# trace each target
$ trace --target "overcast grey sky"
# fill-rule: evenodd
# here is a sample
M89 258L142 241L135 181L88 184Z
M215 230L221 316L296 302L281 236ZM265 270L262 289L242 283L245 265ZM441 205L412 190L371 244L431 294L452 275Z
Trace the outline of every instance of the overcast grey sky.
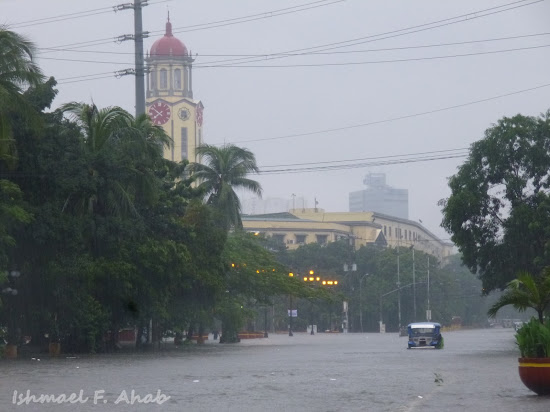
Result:
M204 102L205 140L209 144L235 143L253 151L261 168L291 169L311 163L346 161L321 165L350 165L352 160L406 155L465 148L483 137L484 130L503 116L536 115L550 108L550 0L475 0L451 1L431 0L327 0L230 0L151 0L143 10L143 28L152 34L145 42L145 51L163 34L169 9L174 33L196 56L193 78L194 96ZM81 1L59 0L0 0L0 23L31 38L40 49L39 62L45 74L59 80L56 107L68 101L93 101L100 107L118 105L134 113L134 77L128 76L116 79L112 72L133 67L133 42L114 43L113 38L133 32L133 11L112 12L112 7L124 3L110 0ZM449 195L447 180L465 158L450 158L420 162L340 168L336 170L263 175L258 177L264 189L264 197L305 197L312 208L314 196L326 211L348 211L348 192L364 189L363 176L369 172L386 172L388 185L409 190L409 219L422 219L426 227L446 240L449 236L439 227L442 217L436 201ZM256 56L291 52L295 55L275 59ZM533 88L537 89L473 104L466 104ZM250 54L247 63L225 62L219 61L238 58ZM465 152L440 152L438 156Z

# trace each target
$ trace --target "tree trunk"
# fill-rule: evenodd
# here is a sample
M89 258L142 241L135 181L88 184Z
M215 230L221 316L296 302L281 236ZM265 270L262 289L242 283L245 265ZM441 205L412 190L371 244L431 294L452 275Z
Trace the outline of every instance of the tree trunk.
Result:
M198 331L197 344L204 344L204 337L203 339L204 328L202 322L199 322Z
M220 339L220 343L236 343L240 342L240 340L238 336L238 331L231 325L226 322L227 323L222 323L222 333Z

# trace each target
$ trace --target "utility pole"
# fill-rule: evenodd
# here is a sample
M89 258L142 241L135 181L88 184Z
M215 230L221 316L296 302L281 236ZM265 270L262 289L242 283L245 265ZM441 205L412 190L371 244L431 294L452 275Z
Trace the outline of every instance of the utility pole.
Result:
M413 276L413 299L414 315L414 319L415 323L417 319L416 298L416 290L415 271L415 253L414 244L412 247L412 257L413 263L412 261L413 268L412 266Z
M397 282L398 304L398 333L401 334L401 294L400 289L401 291L400 284L400 248L401 230L399 226L398 227L398 233L397 254Z
M429 256L428 254L427 261L428 265L427 270L427 321L431 321L430 299L430 271L429 260Z
M144 80L145 72L145 66L143 48L143 39L148 37L149 32L143 32L142 19L142 8L148 5L148 0L135 0L135 3L127 3L115 6L115 11L133 9L134 11L134 35L124 35L119 37L117 41L134 40L135 44L135 67L133 73L135 76L135 103L136 117L145 113L145 84ZM132 74L128 72L124 74Z

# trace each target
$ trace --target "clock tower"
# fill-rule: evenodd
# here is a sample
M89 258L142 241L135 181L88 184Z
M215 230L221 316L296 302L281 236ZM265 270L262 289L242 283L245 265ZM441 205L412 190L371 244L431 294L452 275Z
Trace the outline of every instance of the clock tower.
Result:
M163 37L155 41L151 47L146 59L148 71L146 101L146 111L154 123L163 127L165 131L173 140L170 149L164 149L164 158L178 162L186 159L192 162L198 161L194 149L201 144L203 140L202 132L203 124L203 106L200 100L193 99L192 78L192 64L194 60L184 44L172 34L172 27L169 16L166 25L166 31Z

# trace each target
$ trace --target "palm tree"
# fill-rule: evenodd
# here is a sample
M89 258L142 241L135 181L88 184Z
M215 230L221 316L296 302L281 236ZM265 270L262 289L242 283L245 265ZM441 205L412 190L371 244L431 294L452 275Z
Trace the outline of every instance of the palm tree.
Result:
M544 324L544 313L550 305L550 268L546 268L540 277L536 278L528 272L521 272L517 278L508 283L508 285L503 294L491 307L488 312L489 317L495 317L498 310L505 306L511 305L516 309L520 311L524 311L529 308L533 309L537 312L539 322Z
M34 44L15 32L7 30L4 26L0 26L0 159L6 162L10 167L14 167L17 157L16 150L9 118L9 113L14 110L27 115L32 115L33 110L23 97L24 90L29 86L38 85L44 78L38 66L33 60L35 49Z
M254 154L248 150L231 144L227 144L220 147L205 145L197 147L196 154L203 159L204 164L198 163L192 163L189 168L193 175L200 183L198 187L203 192L207 199L207 204L211 205L223 213L227 229L231 226L242 229L242 223L240 215L241 205L234 188L241 188L249 190L261 197L262 190L258 182L245 177L250 173L259 173Z
M153 201L156 197L157 182L154 174L155 168L162 160L163 147L169 145L170 140L162 128L153 124L146 114L135 118L121 107L109 107L100 109L94 104L72 102L62 106L59 110L69 114L71 119L81 128L85 150L90 159L90 176L97 184L93 190L85 196L80 196L78 201L81 209L85 207L90 213L111 214L137 213L134 203L137 197L147 201Z

